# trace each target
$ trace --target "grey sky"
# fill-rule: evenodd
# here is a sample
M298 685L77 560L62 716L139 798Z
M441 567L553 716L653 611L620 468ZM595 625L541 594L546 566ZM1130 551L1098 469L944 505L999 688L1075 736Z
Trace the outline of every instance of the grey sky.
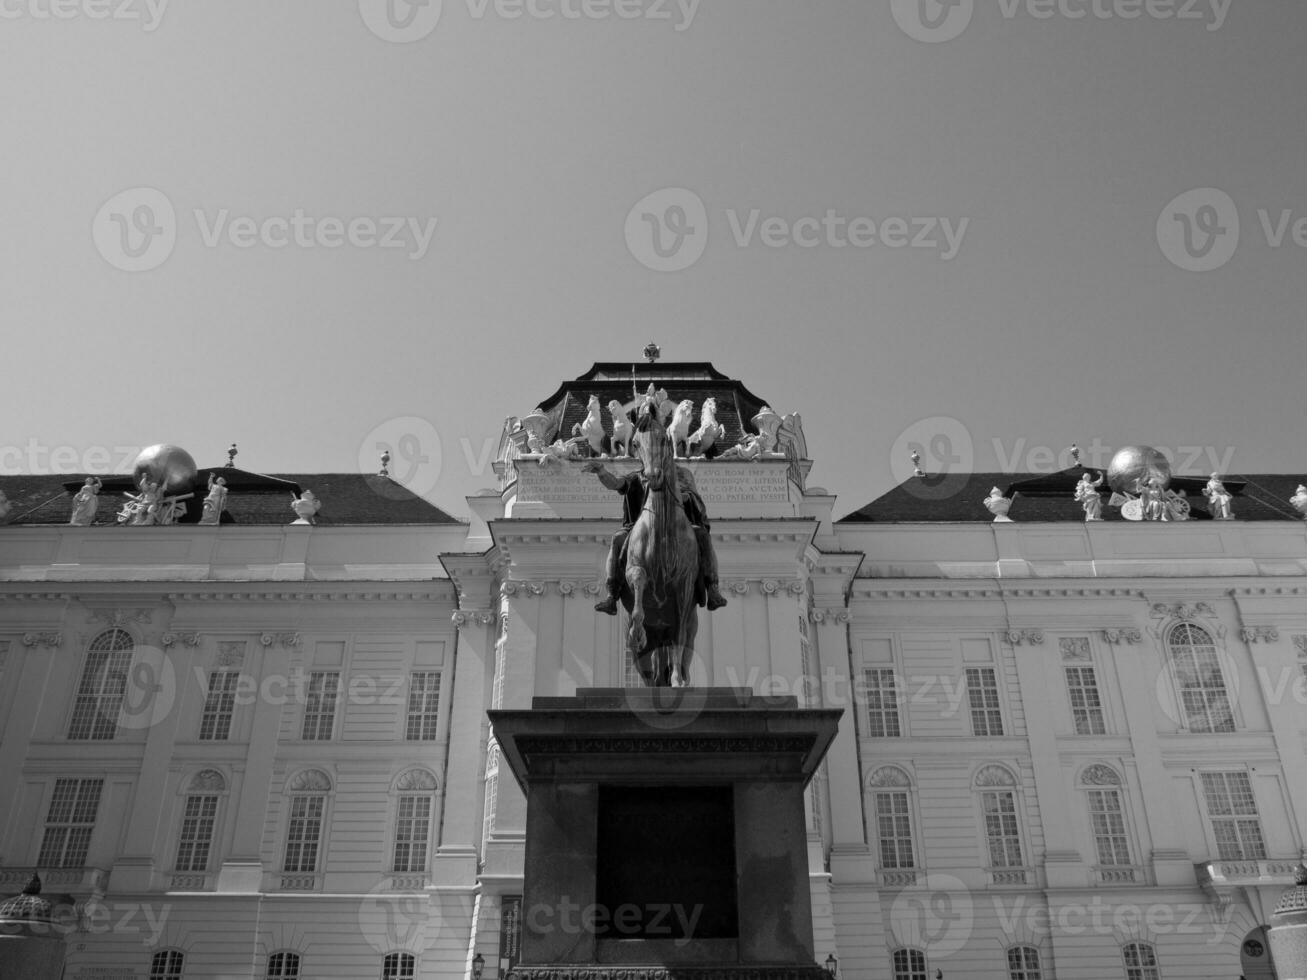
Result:
M1307 216L1304 115L1307 7L1297 2L1185 0L978 0L966 29L948 42L919 41L900 25L912 3L772 0L532 0L445 0L430 34L401 44L378 37L381 0L53 0L66 18L47 17L52 0L0 0L4 322L3 472L50 469L49 449L83 462L88 452L171 440L212 466L235 439L241 466L266 472L351 470L374 461L377 426L392 438L416 417L440 435L442 455L419 476L438 503L463 514L462 496L494 481L478 464L508 414L520 414L596 360L635 359L652 338L670 360L710 360L785 412L802 412L818 483L840 493L839 513L861 505L903 475L904 444L935 428L949 436L954 465L1025 468L1031 448L1146 443L1210 448L1193 473L1233 452L1232 471L1302 471L1303 327L1307 249L1295 243L1294 222ZM674 273L647 268L624 229L636 202L667 187L691 190L705 206L708 239L698 260ZM1186 272L1164 254L1157 227L1184 228L1167 203L1195 187L1228 193L1239 216L1239 246L1219 269ZM175 245L158 267L131 273L112 236L133 235L139 197L101 211L124 190L157 189L175 210ZM1224 226L1214 257L1232 240L1226 211L1197 209L1195 235ZM949 11L922 0L927 18Z

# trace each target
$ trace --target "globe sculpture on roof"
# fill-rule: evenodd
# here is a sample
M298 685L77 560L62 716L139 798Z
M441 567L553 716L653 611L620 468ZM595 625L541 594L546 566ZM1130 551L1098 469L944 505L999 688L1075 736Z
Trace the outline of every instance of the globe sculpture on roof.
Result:
M1110 461L1107 470L1107 481L1113 492L1110 502L1111 506L1119 507L1124 518L1133 521L1184 521L1189 519L1190 507L1185 495L1169 489L1171 478L1170 464L1165 455L1155 448L1147 446L1128 446L1118 451Z
M1139 496L1144 488L1153 478L1159 479L1164 490L1169 486L1171 478L1171 468L1166 456L1156 449L1145 446L1129 446L1121 449L1110 460L1107 471L1107 482L1114 492Z
M182 494L192 490L198 475L198 469L194 459L187 451L175 445L159 444L142 449L133 466L133 481L138 488L142 488L142 478L146 477L153 482L158 483L166 495Z
M173 445L161 444L148 447L139 454L133 466L133 481L139 490L138 494L126 493L127 501L117 515L118 523L135 526L175 524L185 512L184 501L194 497L193 487L197 479L198 469L192 456L185 450Z

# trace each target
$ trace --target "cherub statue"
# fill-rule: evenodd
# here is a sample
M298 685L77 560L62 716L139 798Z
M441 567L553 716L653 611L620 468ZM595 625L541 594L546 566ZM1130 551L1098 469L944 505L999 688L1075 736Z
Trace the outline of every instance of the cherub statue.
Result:
M203 525L219 525L225 502L228 493L225 478L216 477L210 472L208 484L208 494L203 502L203 514L199 523Z
M551 445L544 447L539 464L543 466L563 459L580 459L582 455L580 447L588 441L581 433L581 425L576 423L573 427L573 437L567 441L557 440Z
M73 508L69 524L75 526L88 526L94 523L98 506L98 495L103 484L97 477L91 476L86 479L82 487L75 495L73 499Z
M621 446L620 456L630 456L630 440L634 434L634 426L630 419L621 402L612 399L607 406L613 422L613 429L610 442L613 457L619 456L618 447Z
M298 518L292 524L314 524L316 515L321 507L321 503L311 490L305 490L299 498L293 497L291 507Z
M1307 485L1301 484L1297 488L1295 495L1289 499L1289 503L1307 520ZM0 493L0 497L4 496Z
M709 397L704 401L700 415L700 426L689 438L690 445L697 447L698 455L705 455L725 433L725 427L718 422L716 417L717 405L715 397Z
M1011 518L1007 516L1012 504L1012 500L1005 497L1003 491L996 486L991 489L990 495L984 500L984 504L988 510L995 515L994 522L1011 522Z
M1203 491L1203 495L1208 499L1211 516L1216 520L1232 520L1234 516L1232 509L1232 495L1227 491L1219 477L1218 473L1213 472Z
M685 458L689 456L689 431L693 416L693 401L686 399L678 403L673 415L668 431L668 437L672 442L674 455L678 458Z
M605 434L602 422L599 398L593 394L588 397L587 416L581 424L579 434L584 436L591 450L591 455L596 456L602 455Z
M1102 498L1097 488L1102 485L1104 477L1101 473L1096 481L1091 481L1089 472L1085 471L1075 489L1075 500L1082 504L1086 522L1102 521Z

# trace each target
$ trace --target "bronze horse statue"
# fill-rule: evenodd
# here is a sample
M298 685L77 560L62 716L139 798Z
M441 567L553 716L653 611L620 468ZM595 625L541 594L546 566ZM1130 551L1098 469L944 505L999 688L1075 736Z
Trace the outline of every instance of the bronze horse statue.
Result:
M646 401L639 413L631 441L631 452L641 461L646 489L643 504L625 545L625 584L619 599L629 615L626 649L647 686L655 687L687 687L698 624L696 604L700 563L698 542L684 509L673 442L652 404Z

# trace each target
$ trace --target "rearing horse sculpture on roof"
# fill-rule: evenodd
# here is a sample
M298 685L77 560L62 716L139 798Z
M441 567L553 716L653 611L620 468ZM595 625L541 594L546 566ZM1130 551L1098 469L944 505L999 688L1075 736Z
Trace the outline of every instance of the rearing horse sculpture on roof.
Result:
M648 686L687 686L697 630L697 605L706 604L710 610L726 605L717 588L716 569L703 506L689 472L676 464L672 439L658 416L656 404L646 399L641 405L631 441L631 452L641 461L642 471L617 478L595 460L584 468L597 474L603 484L625 496L627 526L615 536L609 560L609 598L596 605L600 612L615 612L619 600L630 616L625 648ZM692 511L697 519L693 523L686 510Z

